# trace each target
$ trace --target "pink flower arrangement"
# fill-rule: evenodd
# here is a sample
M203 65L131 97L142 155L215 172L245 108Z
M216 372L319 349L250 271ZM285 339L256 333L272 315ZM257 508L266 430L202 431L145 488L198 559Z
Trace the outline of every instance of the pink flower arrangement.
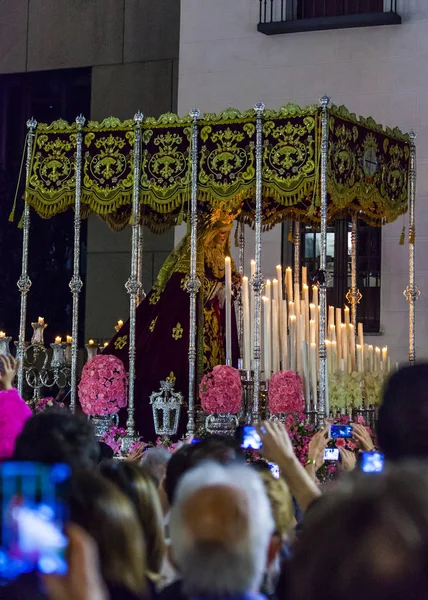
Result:
M97 355L90 359L83 368L81 380L78 388L80 404L84 413L90 415L99 415L99 416L118 413L120 409L126 407L127 403L127 375L122 361L116 357L111 355Z
M303 394L302 387L302 382L300 376L296 373L292 371L280 371L272 376L269 386L268 393L268 402L269 410L272 414L287 413L301 413L304 408Z
M120 454L121 450L122 439L126 436L126 428L121 428L116 425L113 426L108 429L99 440L111 447L115 455Z
M209 414L224 414L228 413L235 414L240 410L242 398L242 388L239 370L229 366L217 365L211 372L206 374L202 379L199 389L202 409Z
M37 414L37 412L41 412L47 409L55 407L58 408L65 408L65 404L61 402L56 401L53 397L44 397L46 398L42 398L35 403L34 408L34 410Z

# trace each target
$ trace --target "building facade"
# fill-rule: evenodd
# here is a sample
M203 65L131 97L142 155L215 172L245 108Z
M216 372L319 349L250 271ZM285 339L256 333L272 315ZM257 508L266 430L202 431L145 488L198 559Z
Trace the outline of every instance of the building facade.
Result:
M122 119L132 118L138 109L146 115L156 116L169 111L176 111L179 39L179 0L39 0L6 0L2 5L0 20L0 75L45 72L86 68L90 69L90 112L84 116L88 119L100 120L112 115ZM130 270L130 230L115 234L96 217L91 217L88 224L86 286L82 293L86 296L86 337L110 339L116 320L127 317L129 300L124 286ZM173 233L158 237L147 232L145 236L144 284L146 289L150 287L161 264L173 246Z
M396 0L396 11L403 21L399 25L370 26L370 21L363 27L265 35L258 31L259 22L263 20L263 11L273 6L275 20L292 5L304 10L304 3L250 0L181 0L181 13L178 107L181 115L196 106L203 112L218 112L230 106L245 111L261 100L269 108L277 108L289 102L303 106L315 103L326 93L336 105L345 105L352 112L373 118L384 126L397 127L406 132L414 129L417 135L418 171L416 215L416 258L417 284L422 293L417 303L416 314L417 358L428 357L428 265L426 258L428 251L428 69L426 65L428 56L428 3L424 0ZM408 284L408 246L398 244L405 219L400 219L382 229L382 243L380 310L380 337L369 338L374 345L389 347L393 361L406 361L408 354L408 303L402 292ZM270 277L281 259L281 230L279 226L263 236L263 273ZM253 257L251 233L247 237L247 262ZM390 1L384 3L384 10L390 11ZM315 13L307 15L308 19L315 17Z

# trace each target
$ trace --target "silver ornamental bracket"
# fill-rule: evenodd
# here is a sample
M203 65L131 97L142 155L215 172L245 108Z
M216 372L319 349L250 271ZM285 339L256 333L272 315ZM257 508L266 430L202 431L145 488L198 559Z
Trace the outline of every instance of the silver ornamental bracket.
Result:
M183 398L182 393L174 391L174 383L169 381L160 381L160 391L151 393L150 402L152 406L154 425L156 434L162 436L171 436L177 434L180 415Z

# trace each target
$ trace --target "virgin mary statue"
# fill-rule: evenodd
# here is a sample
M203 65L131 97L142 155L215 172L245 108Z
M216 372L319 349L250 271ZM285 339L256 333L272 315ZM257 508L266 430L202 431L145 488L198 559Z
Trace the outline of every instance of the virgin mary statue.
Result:
M151 291L136 309L136 357L135 414L136 429L145 440L154 439L155 435L151 405L149 399L152 392L159 390L161 381L171 381L186 401L188 394L189 309L190 303L186 283L190 273L190 234L187 234L166 260ZM225 257L230 255L230 235L236 213L215 210L199 224L197 239L197 274L201 284L197 299L197 386L203 374L219 364L225 364L225 311L224 307ZM129 364L129 319L103 351L107 354L113 354L122 360L127 369ZM234 310L232 305L232 366L237 366L239 354L238 335ZM232 285L235 295L241 279L232 260ZM187 411L183 410L178 433L184 433L187 420Z

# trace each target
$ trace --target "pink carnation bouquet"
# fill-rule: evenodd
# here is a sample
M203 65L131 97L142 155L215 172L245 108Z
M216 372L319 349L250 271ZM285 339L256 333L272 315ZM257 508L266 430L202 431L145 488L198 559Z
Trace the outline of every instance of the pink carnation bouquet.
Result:
M239 370L229 366L217 365L211 372L204 375L200 384L199 391L202 409L209 414L235 414L241 409L242 389Z
M302 382L300 376L296 373L292 371L281 371L274 374L270 380L268 392L268 404L269 410L272 414L289 413L300 413L304 411L304 406L302 386Z
M41 412L50 408L65 408L65 404L61 402L58 402L55 398L51 397L44 397L37 401L34 406L34 411L37 412Z
M116 357L111 355L97 355L90 359L83 368L81 380L78 388L80 404L84 413L90 415L96 415L100 416L117 413L127 405L127 375L122 361Z

